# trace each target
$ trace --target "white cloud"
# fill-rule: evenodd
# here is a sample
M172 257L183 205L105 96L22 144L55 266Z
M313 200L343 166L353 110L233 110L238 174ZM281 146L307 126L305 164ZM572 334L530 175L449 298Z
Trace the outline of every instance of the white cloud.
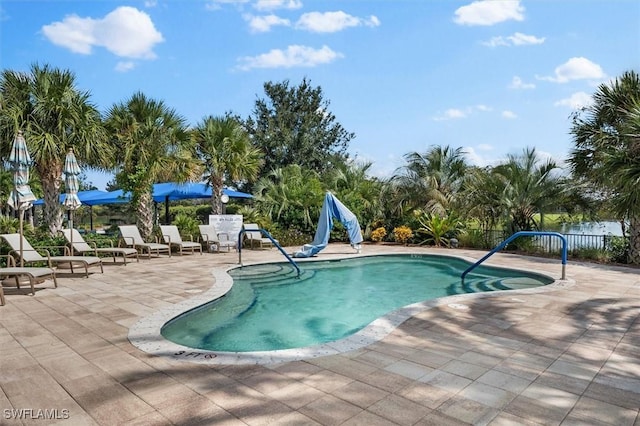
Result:
M520 21L524 20L524 7L520 4L520 0L483 0L481 1L475 1L468 5L458 8L455 12L454 22L461 25L479 25L488 26L510 20Z
M296 23L296 28L312 32L323 33L328 33L337 32L349 27L354 27L364 25L374 27L381 25L379 19L373 15L366 19L353 16L341 11L333 12L312 12L303 14Z
M444 121L449 120L466 118L475 112L488 112L492 111L492 108L488 106L480 104L475 106L464 108L466 109L452 108L447 110L443 113L431 118L435 121Z
M456 119L466 118L467 114L464 110L451 108L445 111L444 113L433 118L436 121L442 121Z
M464 152L466 157L468 161L472 166L483 167L491 165L492 166L499 164L500 160L495 158L495 155L491 158L478 152L472 147L463 147ZM484 147L489 146L485 144L480 144L482 145L478 145L478 149L482 151L490 151ZM493 147L490 148L493 149Z
M134 62L130 61L122 61L118 62L115 68L116 71L121 72L127 72L133 70L136 66Z
M253 7L258 10L263 11L267 11L279 9L286 9L290 10L299 9L302 7L302 2L298 0L257 0Z
M257 33L262 32L266 32L270 31L272 27L277 26L290 26L291 24L288 19L281 18L275 15L271 14L272 15L259 16L245 15L244 18L248 21L251 32Z
M554 106L561 106L568 107L574 110L591 105L593 101L592 96L584 92L576 92L569 97L561 100L554 103Z
M146 59L152 59L156 57L152 47L164 40L161 33L156 30L153 23L147 14L134 8L123 6L116 9L108 14L102 19L82 18L76 15L68 15L63 20L42 27L43 34L54 44L68 49L75 53L86 54L91 54L94 46L104 47L109 51L119 57Z
M509 110L506 110L501 113L502 117L506 119L516 119L517 117L517 115L513 112Z
M533 89L536 87L535 84L530 83L526 83L518 76L514 76L508 88L513 89Z
M599 65L583 57L575 57L570 59L565 63L559 66L555 70L555 76L541 77L537 77L540 79L560 83L566 83L573 80L580 80L584 79L595 80L601 80L606 78L606 75Z
M243 57L238 59L239 62L238 69L246 71L255 68L281 68L304 67L314 67L318 65L330 63L344 56L325 45L319 49L315 49L311 47L298 45L289 45L286 50L274 49L266 53L260 55Z
M218 10L222 8L222 6L227 4L241 6L249 2L249 0L210 0L205 4L205 8L208 10Z
M157 0L147 0L144 2L144 6L147 8L152 8L157 6Z
M481 43L489 47L508 46L514 46L531 45L540 44L544 43L545 39L544 37L540 38L532 35L528 35L521 33L517 32L512 35L504 37L500 36L491 38L488 42L483 42Z
M488 144L479 144L478 147L479 150L485 151L489 151L494 150L494 147L492 145Z

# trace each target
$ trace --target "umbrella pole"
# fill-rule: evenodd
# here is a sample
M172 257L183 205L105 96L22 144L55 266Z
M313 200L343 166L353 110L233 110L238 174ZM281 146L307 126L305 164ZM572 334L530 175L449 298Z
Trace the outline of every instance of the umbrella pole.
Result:
M20 209L19 210L19 220L20 242L19 246L20 256L20 267L24 267L23 250L23 233L24 235L23 228L24 214L24 210Z
M71 249L70 247L71 253L72 256L73 254L73 210L69 210L69 215L68 224L70 231L70 243Z

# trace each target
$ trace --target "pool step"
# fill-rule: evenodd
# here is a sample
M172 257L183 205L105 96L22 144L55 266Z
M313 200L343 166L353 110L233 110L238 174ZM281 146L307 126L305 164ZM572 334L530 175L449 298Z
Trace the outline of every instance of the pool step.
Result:
M297 272L292 268L287 265L278 265L280 268L272 268L268 270L261 269L260 271L253 270L253 266L250 273L244 273L243 271L237 270L237 272L231 274L235 280L246 280L251 282L254 286L273 285L277 285L289 281L293 284L312 278L315 274L315 271L310 271L302 270L298 279L296 278Z
M464 283L458 282L449 286L447 290L448 294L451 295L468 293L491 292L489 291L509 290L524 289L536 287L539 287L540 283L539 282L527 277L517 277L513 278L481 278L471 279L467 278Z

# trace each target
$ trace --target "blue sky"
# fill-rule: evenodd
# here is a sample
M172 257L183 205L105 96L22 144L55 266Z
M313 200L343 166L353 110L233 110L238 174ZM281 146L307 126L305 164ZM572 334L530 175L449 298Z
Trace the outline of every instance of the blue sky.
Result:
M3 0L0 6L0 63L2 68L27 71L31 63L46 63L75 72L79 88L91 92L91 99L103 113L114 104L128 99L136 90L164 102L184 116L193 127L207 115L221 115L228 111L247 117L251 113L257 98L264 98L263 82L288 80L295 86L305 77L321 89L338 121L355 136L348 149L353 158L374 163L373 173L386 177L403 164L402 155L414 151L424 152L431 144L464 147L472 164L492 164L529 146L561 162L573 147L569 133L571 112L588 103L597 86L631 69L640 71L640 3L636 0L490 0L476 1L376 0L310 1L306 0L110 1L43 1ZM111 176L89 173L89 179L102 190Z

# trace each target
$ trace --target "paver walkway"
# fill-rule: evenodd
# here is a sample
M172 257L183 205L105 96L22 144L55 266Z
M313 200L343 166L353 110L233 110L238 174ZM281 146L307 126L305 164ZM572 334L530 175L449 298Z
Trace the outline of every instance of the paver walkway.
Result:
M201 365L143 353L127 340L129 327L145 316L208 290L214 284L210 269L231 267L238 261L236 253L158 257L125 266L105 264L105 273L77 279L60 274L58 289L47 283L32 297L7 288L7 306L0 306L0 425L28 424L101 425L432 425L479 424L506 425L539 424L640 425L640 269L569 263L566 274L576 285L545 293L524 295L502 294L434 308L413 316L384 339L359 350L343 354L272 365ZM543 271L559 278L560 261L499 254L487 263ZM276 250L244 251L243 263L282 259ZM479 259L484 252L411 248L411 252L456 254ZM319 256L323 259L353 253L347 245L332 244ZM362 254L401 252L406 248L391 246L366 246Z

